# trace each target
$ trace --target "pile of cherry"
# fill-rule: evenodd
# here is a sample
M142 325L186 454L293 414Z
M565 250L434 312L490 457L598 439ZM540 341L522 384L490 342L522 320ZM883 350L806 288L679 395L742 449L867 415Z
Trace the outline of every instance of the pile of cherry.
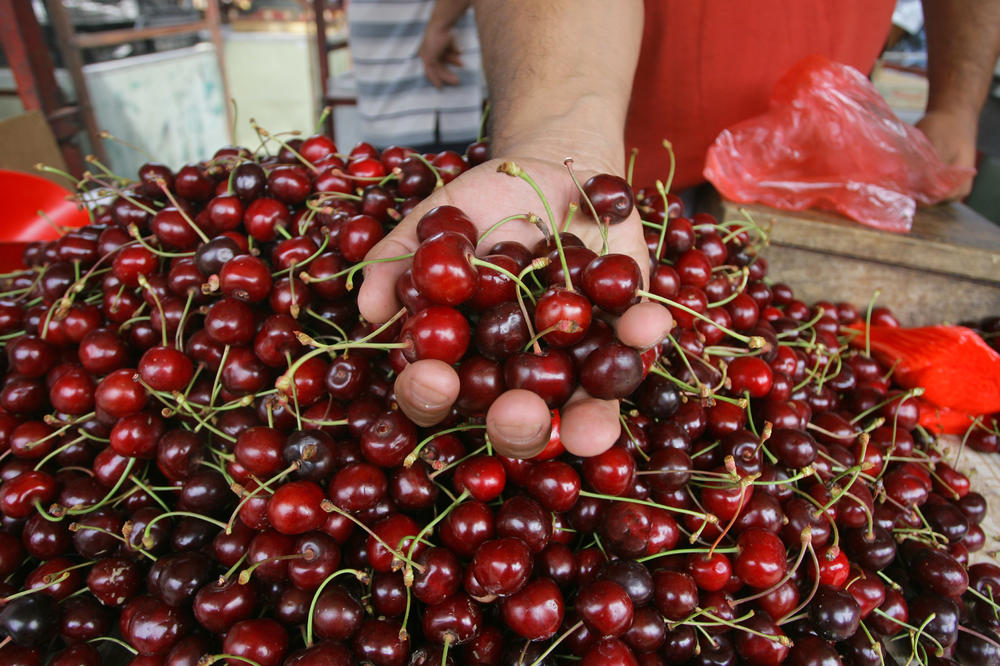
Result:
M797 300L788 285L770 283L756 250L763 239L751 221L721 224L707 215L684 217L677 198L651 189L635 193L652 257L649 292L642 292L636 262L620 255L594 253L569 234L539 236L539 245L490 244L456 208L435 208L419 222L420 245L396 289L407 310L380 327L359 319L355 298L359 262L391 226L442 183L484 158L485 146L427 156L360 144L346 157L325 137L282 143L274 156L226 147L209 160L177 170L147 163L132 183L96 167L80 186L112 195L88 226L26 251L27 270L4 276L0 315L5 377L0 392L0 663L9 664L257 665L422 664L766 664L1000 664L1000 566L968 561L984 544L985 502L918 426L915 402L891 384L891 370L846 345L847 325L866 319L892 325L888 311ZM579 384L598 397L621 398L622 436L606 453L582 460L561 450L557 428L543 453L530 461L495 456L485 435L483 416L500 391L517 387L534 391L556 411ZM417 427L394 404L392 379L408 362L430 358L456 365L463 390L451 417L434 428ZM617 342L610 321L642 296L667 303L677 323L662 347L642 354ZM597 216L611 222L632 210L632 193L611 177L586 183ZM531 180L508 163L507 174Z

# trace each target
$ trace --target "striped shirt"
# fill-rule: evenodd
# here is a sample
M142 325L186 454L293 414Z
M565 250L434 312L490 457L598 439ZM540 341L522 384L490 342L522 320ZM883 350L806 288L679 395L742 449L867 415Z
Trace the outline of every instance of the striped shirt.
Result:
M397 145L412 146L434 143L456 143L476 140L479 131L484 87L482 80L480 54L474 17L470 9L451 30L461 54L463 66L457 70L460 84L436 89L425 76L418 52L426 24L434 5L433 0L350 0L347 10L349 44L357 88L357 101L364 139L377 146Z

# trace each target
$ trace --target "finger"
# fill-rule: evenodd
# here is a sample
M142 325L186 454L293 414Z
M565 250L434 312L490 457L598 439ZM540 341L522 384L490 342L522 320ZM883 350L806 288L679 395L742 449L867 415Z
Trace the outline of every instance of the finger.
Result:
M435 88L440 90L444 84L440 75L439 76L438 67L435 65L425 64L424 70L425 76L428 80Z
M522 389L513 389L501 394L493 403L487 412L486 423L487 433L496 452L507 457L528 458L536 455L544 449L548 441L551 425L551 416L547 405L536 393Z
M621 432L621 424L619 418L619 403L614 400L602 400L590 397L585 397L562 407L561 411L560 435L563 445L569 453L583 457L588 457L600 454L610 448L617 440Z
M668 309L658 303L650 302L643 302L632 306L619 318L615 325L617 336L622 343L642 351L650 348L662 342L666 337L673 325L673 319Z
M409 266L411 262L407 260L400 260L367 265L363 270L364 279L358 292L357 300L360 313L366 320L378 324L385 322L399 311L400 305L395 295L395 285L398 278ZM365 260L390 258L412 253L418 245L414 231L397 227L368 253Z
M396 399L402 411L417 425L425 427L440 423L449 413L452 405L458 397L460 383L457 373L447 364L438 360L420 360L405 367L396 379L395 386Z
M440 78L445 85L458 85L460 81L459 76L454 71L447 67L442 67Z

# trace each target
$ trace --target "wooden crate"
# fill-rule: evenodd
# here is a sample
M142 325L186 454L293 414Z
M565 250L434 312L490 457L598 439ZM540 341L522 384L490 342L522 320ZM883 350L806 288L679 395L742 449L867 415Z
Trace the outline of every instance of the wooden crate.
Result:
M877 304L890 307L905 325L921 325L959 321L1000 314L1000 227L961 204L942 205L918 210L911 233L904 235L882 232L832 214L814 211L790 212L759 205L738 204L717 199L709 205L720 220L741 217L740 208L745 209L760 226L771 227L770 244L763 252L769 263L769 277L791 285L798 297L807 302L822 300L851 302L860 307L868 303L877 289L880 293Z

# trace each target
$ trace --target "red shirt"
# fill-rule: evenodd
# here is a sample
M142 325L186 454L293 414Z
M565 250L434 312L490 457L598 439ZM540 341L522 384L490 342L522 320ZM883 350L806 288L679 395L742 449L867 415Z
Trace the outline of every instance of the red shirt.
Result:
M663 139L670 139L678 163L672 191L703 182L704 154L721 130L766 111L771 90L781 75L804 56L818 54L868 73L885 44L895 0L646 0L642 47L634 81L626 133L626 148L639 147L633 182L638 187L650 186L668 176L668 156L662 145Z

